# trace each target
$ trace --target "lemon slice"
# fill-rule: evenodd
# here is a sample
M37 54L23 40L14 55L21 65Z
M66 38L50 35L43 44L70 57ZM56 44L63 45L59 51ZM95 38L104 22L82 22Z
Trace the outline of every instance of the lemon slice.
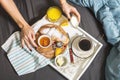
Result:
M50 22L54 22L59 21L57 20L61 17L62 13L60 9L58 7L54 6L52 7L50 7L47 11L47 17Z
M55 56L57 56L61 54L62 50L62 48L56 48L55 51Z

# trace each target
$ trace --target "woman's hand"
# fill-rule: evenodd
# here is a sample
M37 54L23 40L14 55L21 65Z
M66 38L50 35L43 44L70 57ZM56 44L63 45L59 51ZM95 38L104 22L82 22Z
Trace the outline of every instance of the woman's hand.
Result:
M18 25L20 29L21 27L21 46L24 47L25 45L31 50L33 49L30 47L34 46L32 47L37 47L36 43L34 42L35 38L35 34L33 30L25 20L17 8L16 5L13 0L1 0L0 3L2 7L7 11L5 12L9 12L8 13L14 20Z
M28 25L26 27L25 25L22 29L21 27L21 46L24 47L26 45L30 50L31 51L32 51L32 47L31 49L32 45L33 47L37 47L36 43L34 42L35 38L35 34L33 29Z
M63 11L67 16L69 20L71 18L71 14L73 14L77 16L77 17L80 24L80 15L76 8L72 6L65 1L62 3L61 2L61 6ZM61 0L61 1L62 1L63 0Z

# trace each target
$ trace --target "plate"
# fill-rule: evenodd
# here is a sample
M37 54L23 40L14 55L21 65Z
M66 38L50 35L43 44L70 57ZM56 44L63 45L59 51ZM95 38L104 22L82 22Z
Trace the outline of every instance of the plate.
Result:
M82 38L85 38L85 37L77 36L76 38L73 39L73 41L71 45L72 45L72 49L75 55L81 58L87 58L92 55L93 52L94 52L94 46L92 41L92 46L90 50L86 51L81 50L78 48L78 43ZM86 38L87 38L87 37Z
M46 24L41 26L40 27L36 33L35 35L36 39L37 40L35 40L38 46L36 49L38 52L47 58L51 59L55 57L60 54L64 53L65 49L66 50L69 40L69 39L66 32L60 27L58 26L60 25L50 24ZM38 41L39 41L39 37L44 35L49 36L51 39L51 45L47 47L43 47L39 46ZM46 41L43 42L46 43ZM61 41L61 45L60 43Z

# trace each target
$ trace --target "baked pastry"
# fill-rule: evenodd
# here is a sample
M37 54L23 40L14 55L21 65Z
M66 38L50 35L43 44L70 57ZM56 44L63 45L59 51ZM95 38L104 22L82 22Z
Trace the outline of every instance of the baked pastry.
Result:
M56 49L57 51L57 55L58 54L58 50L57 49L59 48L62 48L59 50L61 50L59 54L62 53L63 53L67 46L69 41L68 35L67 34L62 27L59 26L54 24L48 24L41 26L39 30L37 32L35 36L36 36L36 43L39 44L37 43L38 41L39 36L44 35L49 35L51 37L52 43L48 48L43 48L38 45L38 47L36 49L39 53L48 58L50 58L50 59L55 57L56 56L55 52L56 54ZM61 46L60 44L61 42Z

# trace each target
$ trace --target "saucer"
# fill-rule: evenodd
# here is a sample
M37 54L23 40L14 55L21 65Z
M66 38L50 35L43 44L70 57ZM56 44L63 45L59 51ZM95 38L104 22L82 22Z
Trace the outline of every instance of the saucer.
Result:
M78 41L80 41L83 37L77 36L73 41L71 45L72 45L72 49L74 53L77 57L83 58L87 58L91 56L93 54L94 50L94 45L92 41L92 46L90 50L86 51L80 50L78 47L78 43L77 45ZM85 38L86 37L84 37L84 38Z

